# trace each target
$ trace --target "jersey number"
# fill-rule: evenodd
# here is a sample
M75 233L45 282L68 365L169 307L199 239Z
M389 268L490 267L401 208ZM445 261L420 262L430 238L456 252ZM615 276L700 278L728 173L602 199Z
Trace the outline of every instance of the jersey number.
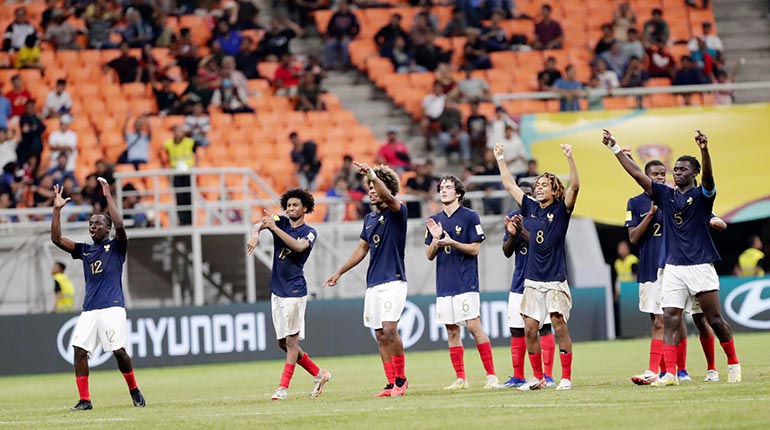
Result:
M444 252L447 254L451 254L451 247L448 245L447 244L444 248Z
M372 237L372 241L375 245L375 248L377 248L380 242L380 236L376 234L375 233Z
M463 313L467 313L469 311L470 307L470 306L467 300L465 300L464 302L463 300L462 307Z
M106 330L105 333L107 338L110 343L113 343L115 340L115 330Z
M677 213L673 215L673 216L677 225L681 225L683 221L681 214Z
M661 227L660 223L654 223L653 226L653 236L658 237L662 235L660 231Z
M101 260L96 260L96 261L90 264L91 273L94 274L102 273L103 269L101 268L102 264Z
M528 252L528 247L525 245L521 247L519 253L520 251L520 255L526 255Z
M284 260L291 252L291 251L289 248L283 247L280 252L279 254L279 258L280 260Z
M541 244L544 242L544 231L542 230L538 230L536 234L536 243Z

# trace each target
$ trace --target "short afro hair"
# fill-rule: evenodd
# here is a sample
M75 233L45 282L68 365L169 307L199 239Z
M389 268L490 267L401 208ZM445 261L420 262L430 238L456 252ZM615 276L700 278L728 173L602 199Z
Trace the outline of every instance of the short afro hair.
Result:
M647 162L644 168L645 175L646 174L648 174L650 169L655 166L661 166L665 168L665 164L660 160L654 159L648 162Z
M295 189L290 189L283 193L280 200L280 204L282 209L286 211L289 199L295 198L299 199L301 203L306 210L306 213L309 214L313 212L315 203L313 195L308 191L303 189L297 188L293 188Z

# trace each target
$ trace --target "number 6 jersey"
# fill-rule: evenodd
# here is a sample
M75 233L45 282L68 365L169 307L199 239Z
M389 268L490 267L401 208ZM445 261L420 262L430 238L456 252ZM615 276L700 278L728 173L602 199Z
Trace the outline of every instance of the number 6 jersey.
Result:
M85 276L85 296L83 306L83 311L88 311L118 306L124 308L124 299L122 289L122 270L126 256L128 241L120 241L116 239L109 239L99 243L89 244L82 242L76 243L71 255L73 259L82 259Z
M533 281L546 282L555 282L566 281L565 238L571 214L567 209L564 201L555 201L545 208L541 208L538 201L526 195L522 200L521 209L524 226L529 232L530 236L529 245L529 252L525 272L525 279Z

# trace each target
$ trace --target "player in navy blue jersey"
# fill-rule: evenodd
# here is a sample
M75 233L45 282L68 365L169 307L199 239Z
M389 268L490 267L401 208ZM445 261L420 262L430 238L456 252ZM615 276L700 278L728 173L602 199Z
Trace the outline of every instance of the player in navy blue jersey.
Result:
M445 175L439 182L437 189L443 207L442 211L428 218L425 236L426 255L429 260L436 260L436 289L437 295L436 306L437 322L445 325L447 332L450 358L456 374L456 380L444 389L456 390L469 388L464 367L464 350L461 337L461 326L467 327L476 342L477 346L486 374L485 388L499 388L499 381L495 372L490 340L480 323L480 303L478 267L478 256L482 242L485 238L478 213L461 205L466 190L460 178Z
M314 398L320 396L324 386L332 377L328 371L319 368L298 343L305 338L305 313L307 297L307 286L303 270L317 236L316 230L305 223L304 217L314 211L314 198L308 191L300 189L290 189L281 196L280 202L284 215L267 215L253 227L252 236L247 244L247 250L250 255L257 245L259 231L269 230L273 237L274 248L272 274L270 283L272 316L279 347L286 352L286 360L279 386L273 395L271 400L286 400L287 392L297 363L314 378L314 386L309 397Z
M683 311L699 304L706 319L718 338L727 356L728 366L728 382L735 383L741 381L741 369L735 349L731 327L722 317L719 296L719 280L712 263L721 259L711 238L709 228L716 191L707 137L697 130L695 140L700 149L703 162L701 185L697 185L696 179L701 170L701 165L697 158L687 155L678 158L674 168L675 189L653 181L631 159L624 154L609 131L604 129L603 142L616 156L623 167L650 196L664 217L663 230L666 261L663 275L661 305L664 312L664 357L667 373L650 385L661 386L678 385L678 377L672 372L677 362L677 346L680 342L681 332L680 328Z
M502 385L506 388L517 388L525 383L524 370L526 343L523 318L521 314L521 305L524 289L524 275L528 254L529 233L523 226L523 218L520 210L516 210L505 216L505 233L503 239L502 249L505 256L510 259L515 253L514 270L508 303L508 324L511 335L511 353L513 369L513 375ZM542 353L544 377L547 386L555 386L555 382L552 376L555 341L551 328L550 316L547 316L544 325L539 331ZM524 181L519 183L519 187L527 197L532 195L532 187L531 183Z
M407 225L407 207L395 197L400 189L399 178L393 169L382 164L372 168L365 164L354 162L354 164L365 177L368 184L369 198L374 210L365 216L358 246L344 264L326 280L324 286L335 286L341 276L361 262L368 254L370 259L366 277L367 287L365 296L363 320L365 326L374 329L388 385L374 397L396 397L404 395L408 385L405 373L405 358L403 344L397 329L399 321L405 305L407 293L407 284L404 261Z
M566 271L565 240L570 218L579 192L579 180L571 145L560 145L569 164L570 182L566 188L553 173L544 173L536 178L534 186L534 198L526 196L506 167L504 156L504 146L498 143L494 150L504 186L521 208L522 224L529 233L528 256L524 274L524 290L521 306L528 353L535 377L518 388L523 391L540 389L546 386L542 365L541 346L538 333L549 315L559 343L562 376L556 390L571 390L572 343L567 324L572 304Z
M71 410L75 411L92 409L88 383L89 372L88 358L99 344L104 351L112 351L127 384L134 406L145 407L145 400L137 385L131 359L125 349L127 324L122 287L122 272L127 253L128 239L122 218L111 195L109 185L104 178L98 177L98 181L107 202L108 215L99 213L91 216L89 220L89 231L93 244L77 242L61 235L61 210L71 198L63 198L61 186L54 186L55 195L51 228L51 240L59 248L71 254L72 258L82 260L85 274L85 297L82 312L78 319L71 340L74 350L74 364L76 379L80 400ZM113 223L115 228L115 237L111 240L109 236Z

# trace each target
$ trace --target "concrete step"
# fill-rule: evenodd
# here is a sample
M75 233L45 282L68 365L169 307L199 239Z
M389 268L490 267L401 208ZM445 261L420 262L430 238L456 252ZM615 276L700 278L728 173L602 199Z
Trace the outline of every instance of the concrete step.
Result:
M770 35L765 35L762 37L750 37L744 34L742 35L733 35L722 37L722 39L726 52L730 52L732 47L739 47L743 49L766 50L770 50Z
M770 20L763 18L761 19L739 20L728 20L726 19L719 22L717 27L720 37L725 37L729 35L742 35L745 37L757 36L755 37L770 35Z

